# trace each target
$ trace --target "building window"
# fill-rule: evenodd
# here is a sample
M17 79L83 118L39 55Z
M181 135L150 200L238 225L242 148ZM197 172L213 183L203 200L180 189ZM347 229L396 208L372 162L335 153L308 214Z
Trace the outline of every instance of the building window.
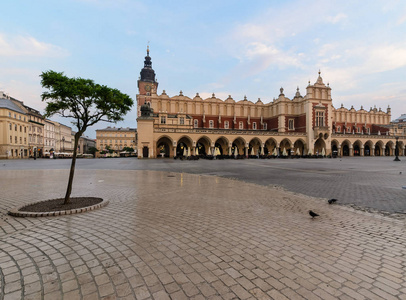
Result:
M9 127L11 131L12 129L12 124L10 122Z
M22 144L22 137L20 137L20 144Z
M22 132L22 126L20 124L20 132Z
M253 130L256 130L257 128L257 123L255 122L253 122L253 127L252 125Z
M369 135L370 133L370 128L367 128L367 131Z
M214 121L213 120L209 120L209 128L214 128Z
M184 117L180 117L179 123L180 125L184 125Z
M15 123L15 131L17 131L17 125Z
M316 114L316 127L320 127L324 126L324 112L322 111L317 111Z
M24 138L24 144L26 144L26 138Z
M336 130L338 132L342 131L341 130L341 127L339 125Z
M17 140L17 136L15 136L15 143L17 144L18 143Z
M224 127L225 129L229 129L229 121L225 121L224 123Z
M267 123L263 123L263 129L266 130L267 130Z
M194 128L198 128L198 120L196 119L194 119Z
M357 127L357 133L360 133L360 129L361 128Z
M9 112L9 116L11 119L11 112Z
M351 133L351 127L348 127L347 130L348 133Z
M288 129L290 130L294 130L294 120L293 119L289 119L288 122Z
M243 122L241 121L239 121L239 129L244 129Z
M10 143L12 143L12 136L10 136Z
M161 124L166 124L166 116L161 116L160 121Z

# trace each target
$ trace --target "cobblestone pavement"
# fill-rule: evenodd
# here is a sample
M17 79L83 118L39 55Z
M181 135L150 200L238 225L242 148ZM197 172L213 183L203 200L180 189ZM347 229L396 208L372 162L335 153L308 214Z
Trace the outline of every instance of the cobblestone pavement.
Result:
M275 188L212 176L137 170L77 170L74 183L73 196L95 196L110 200L110 204L103 209L76 215L30 219L20 219L6 216L5 211L10 207L38 200L61 197L64 192L69 170L14 170L0 171L0 299L232 299L406 299L406 248L405 221L360 211L338 205L328 205L324 199L309 197ZM313 220L308 214L310 208L321 215Z

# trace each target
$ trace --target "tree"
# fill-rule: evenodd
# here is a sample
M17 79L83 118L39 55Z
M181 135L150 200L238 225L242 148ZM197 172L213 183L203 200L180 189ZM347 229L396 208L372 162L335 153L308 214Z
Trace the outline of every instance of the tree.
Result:
M49 90L41 94L42 100L48 103L45 109L45 116L49 117L56 114L63 117L73 119L72 124L77 127L77 131L74 137L74 149L69 178L64 204L70 203L70 197L72 189L72 184L74 175L78 143L79 139L89 126L93 125L100 121L112 122L114 123L123 120L123 116L130 110L135 102L127 95L122 93L118 90L103 85L95 84L93 80L80 78L70 78L66 76L61 72L59 73L51 70L44 72L40 75L42 87Z
M131 147L124 147L123 150L124 151L131 153L135 152L133 151L135 150Z
M88 152L89 153L93 155L94 158L96 156L96 152L100 152L99 151L96 147L89 147Z

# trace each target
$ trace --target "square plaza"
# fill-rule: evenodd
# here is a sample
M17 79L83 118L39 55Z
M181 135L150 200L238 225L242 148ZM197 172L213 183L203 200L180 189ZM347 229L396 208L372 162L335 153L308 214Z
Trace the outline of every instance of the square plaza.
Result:
M101 209L76 215L40 218L16 218L6 215L10 208L31 202L62 197L65 191L70 160L3 161L0 167L1 212L0 243L1 299L404 299L406 294L405 202L405 162L394 162L390 156L362 158L183 161L170 159L152 160L139 160L131 158L78 160L72 196L96 196L109 200L111 204ZM338 198L338 205L328 205L326 199ZM313 220L308 214L309 209L321 215Z

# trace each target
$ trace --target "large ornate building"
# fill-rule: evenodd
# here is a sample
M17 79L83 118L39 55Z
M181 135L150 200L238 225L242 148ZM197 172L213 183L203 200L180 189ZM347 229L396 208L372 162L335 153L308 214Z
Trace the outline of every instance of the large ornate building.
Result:
M158 86L148 49L147 54L138 84L139 93L137 97L138 149L138 157L146 157L153 158L163 156L170 157L184 155L208 154L241 155L279 155L336 154L340 156L372 156L395 155L395 135L394 128L391 124L391 111L389 107L384 111L374 108L369 110L340 107L336 109L332 104L331 87L323 82L320 72L314 85L309 82L303 97L298 89L292 99L286 97L282 87L278 97L269 103L264 103L259 99L253 103L245 97L241 100L235 100L230 96L223 101L213 94L211 98L203 99L197 93L193 98L183 95L182 90L177 96L169 97L164 90L159 96L157 92ZM402 135L398 144L399 153L403 156L405 149Z

